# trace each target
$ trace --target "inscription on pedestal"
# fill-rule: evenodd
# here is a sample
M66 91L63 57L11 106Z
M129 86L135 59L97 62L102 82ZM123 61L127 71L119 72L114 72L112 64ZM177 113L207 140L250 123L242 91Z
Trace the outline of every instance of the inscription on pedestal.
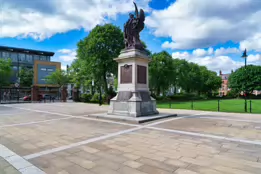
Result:
M121 74L120 81L121 84L132 83L132 65L124 65L126 66L121 66L120 72L121 70L120 76Z
M147 67L145 66L137 65L137 83L142 84L146 84L147 82Z

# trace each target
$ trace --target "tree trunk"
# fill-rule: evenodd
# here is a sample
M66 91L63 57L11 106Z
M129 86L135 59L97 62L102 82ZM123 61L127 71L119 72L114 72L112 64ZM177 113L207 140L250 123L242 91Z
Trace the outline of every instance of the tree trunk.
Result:
M108 88L106 76L106 75L105 71L103 74L103 80L102 78L103 81L105 94L108 94Z
M157 87L157 96L160 96L160 87Z

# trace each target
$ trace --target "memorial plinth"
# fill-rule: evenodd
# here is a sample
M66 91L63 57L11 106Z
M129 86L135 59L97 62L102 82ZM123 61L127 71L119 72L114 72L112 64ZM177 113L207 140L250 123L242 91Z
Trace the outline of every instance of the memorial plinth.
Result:
M172 116L176 116L176 114L169 114L159 113L156 108L156 100L150 96L149 85L149 79L148 64L151 60L147 53L138 49L126 49L121 51L120 55L116 58L114 60L118 62L118 92L116 96L110 100L110 106L108 112L103 114L94 114L89 116L94 117L132 122L141 123L154 120L168 117Z
M110 102L110 108L108 112L109 115L117 115L135 117L145 116L157 114L159 113L156 109L156 103L155 99L150 96L149 88L148 83L149 80L148 75L148 64L151 60L151 59L146 52L135 49L128 49L122 51L118 58L113 59L118 62L118 93Z

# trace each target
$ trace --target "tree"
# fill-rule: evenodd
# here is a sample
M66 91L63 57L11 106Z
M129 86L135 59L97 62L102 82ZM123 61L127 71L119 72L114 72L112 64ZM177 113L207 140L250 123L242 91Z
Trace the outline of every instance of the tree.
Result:
M236 92L239 93L242 91L244 91L248 93L252 93L254 89L255 90L261 90L261 83L260 85L261 79L261 66L249 65L245 67L242 67L238 69L230 75L228 80L229 86L232 89Z
M222 83L222 79L218 76L217 76L216 72L208 70L205 66L200 66L201 76L201 85L199 90L199 94L201 92L206 93L210 95L211 95L213 91L215 91L220 88Z
M86 70L85 74L88 74L89 78L95 80L96 84L103 87L106 94L108 94L107 76L111 74L117 76L117 63L112 59L117 58L120 52L124 47L124 41L123 34L120 28L115 26L111 24L107 24L102 26L98 25L93 29L87 37L80 41L77 45L78 49L77 50L77 55L78 59L85 61Z
M46 82L50 84L59 85L57 86L61 87L68 84L70 81L70 79L66 71L62 70L57 70L51 74L50 75L46 77Z
M12 65L11 59L6 60L4 59L0 59L0 86L9 85L9 81L12 74L12 68L11 63Z
M20 81L20 85L23 86L27 86L27 87L32 85L33 79L34 74L32 69L29 69L25 67L22 67L19 73Z
M171 85L176 78L175 74L176 74L173 62L173 60L170 54L165 51L161 51L163 52L153 54L152 57L152 61L149 65L149 72L150 76L149 77L150 83L150 88L154 91L156 91L157 95L161 95L160 94L162 91L164 93Z

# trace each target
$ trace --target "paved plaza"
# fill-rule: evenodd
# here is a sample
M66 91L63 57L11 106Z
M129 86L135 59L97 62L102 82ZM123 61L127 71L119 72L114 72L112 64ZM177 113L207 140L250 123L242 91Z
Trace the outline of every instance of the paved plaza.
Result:
M99 106L95 104L71 103L30 103L26 104L20 104L0 105L0 174L119 174L236 174L260 174L261 168L261 115L222 113L195 111L158 109L162 113L177 113L178 116L140 124L110 120L106 120L89 117L90 114L103 113L108 110L108 106Z

